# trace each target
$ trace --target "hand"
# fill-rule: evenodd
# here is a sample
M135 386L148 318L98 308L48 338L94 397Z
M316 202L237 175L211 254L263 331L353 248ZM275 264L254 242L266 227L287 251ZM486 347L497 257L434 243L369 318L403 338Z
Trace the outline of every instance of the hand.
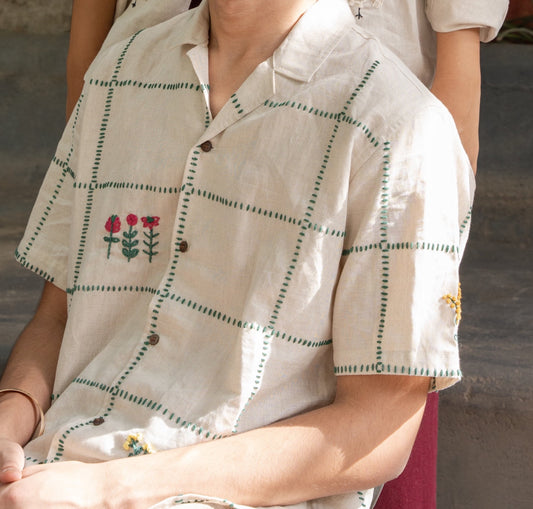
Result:
M104 471L96 464L86 464L78 462L64 462L42 465L31 466L23 470L21 479L7 484L0 485L0 509L40 509L47 507L58 509L102 509L110 506L109 501L104 497L105 483Z
M22 447L17 443L5 438L0 438L0 484L12 483L21 479L25 461Z

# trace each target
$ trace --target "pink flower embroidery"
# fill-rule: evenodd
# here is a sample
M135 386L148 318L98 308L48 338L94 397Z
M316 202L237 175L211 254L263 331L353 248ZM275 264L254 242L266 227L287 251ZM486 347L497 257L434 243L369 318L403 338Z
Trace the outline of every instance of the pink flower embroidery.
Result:
M151 230L155 227L159 226L159 223L160 217L156 216L145 216L147 217L142 217L141 219L143 223L143 227L148 228Z
M138 221L138 217L134 214L129 214L126 219L128 225L130 226L134 226L136 225Z
M112 234L114 233L118 233L119 232L121 227L121 223L119 218L117 215L113 215L108 218L108 219L105 225L105 229Z

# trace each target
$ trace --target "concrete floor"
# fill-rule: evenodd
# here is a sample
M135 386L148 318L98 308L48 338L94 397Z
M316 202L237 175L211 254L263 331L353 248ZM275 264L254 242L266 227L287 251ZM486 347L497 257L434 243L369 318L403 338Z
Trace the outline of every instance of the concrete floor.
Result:
M471 240L462 268L463 314L461 341L464 381L441 395L438 509L530 509L533 498L533 338L533 248L532 183L533 139L531 125L533 101L533 46L490 45L483 48L484 91L478 188ZM0 31L0 254L0 322L2 329L0 344L0 372L13 342L34 309L42 283L39 278L18 266L13 259L13 251L21 235L34 198L63 126L65 35L24 35Z

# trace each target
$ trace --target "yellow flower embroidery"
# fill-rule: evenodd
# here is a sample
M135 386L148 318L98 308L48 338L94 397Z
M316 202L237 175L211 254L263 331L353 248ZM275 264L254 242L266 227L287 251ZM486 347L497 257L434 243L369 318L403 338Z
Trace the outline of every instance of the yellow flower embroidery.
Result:
M157 451L148 443L143 443L143 434L139 433L129 435L123 445L124 450L130 452L129 456L134 456L144 454L151 454Z
M450 294L447 294L442 297L447 303L451 308L455 310L455 324L459 324L462 316L461 299L462 297L461 286L459 282L457 296L454 296Z

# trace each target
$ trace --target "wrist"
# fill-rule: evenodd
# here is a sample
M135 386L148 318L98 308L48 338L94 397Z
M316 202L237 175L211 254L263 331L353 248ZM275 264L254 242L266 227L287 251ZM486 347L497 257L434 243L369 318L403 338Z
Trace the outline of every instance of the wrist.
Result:
M40 412L30 398L20 392L6 392L0 393L0 437L10 440L24 446L32 437L36 428L39 424L41 417Z

